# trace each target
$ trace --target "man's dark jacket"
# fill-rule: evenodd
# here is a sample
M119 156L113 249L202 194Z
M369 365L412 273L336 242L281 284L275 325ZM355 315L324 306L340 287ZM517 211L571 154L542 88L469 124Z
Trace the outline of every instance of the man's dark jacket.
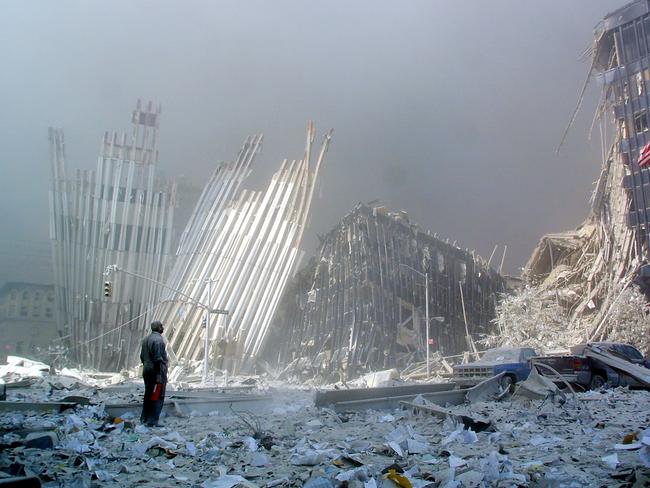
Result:
M165 343L161 334L154 330L150 335L145 338L142 343L140 359L143 364L143 376L146 381L155 381L160 374L160 383L167 383L167 365L168 361L166 351Z

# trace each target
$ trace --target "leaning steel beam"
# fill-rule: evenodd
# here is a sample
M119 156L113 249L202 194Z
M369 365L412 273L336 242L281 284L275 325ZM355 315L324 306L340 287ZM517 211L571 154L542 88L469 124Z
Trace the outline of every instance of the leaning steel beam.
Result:
M234 163L221 165L207 184L183 234L168 284L214 309L226 309L229 313L227 318L222 318L207 331L202 325L204 310L187 304L170 292L166 297L167 302L155 313L158 318L169 324L170 345L179 357L191 360L202 358L206 333L211 347L211 360L215 367L233 370L253 369L283 291L299 256L298 248L306 225L317 179L331 136L331 131L326 135L315 163L312 162L311 146L316 132L309 123L305 156L300 160L284 160L278 172L273 175L266 190L262 192L249 192L240 188L261 145L262 136L248 138Z

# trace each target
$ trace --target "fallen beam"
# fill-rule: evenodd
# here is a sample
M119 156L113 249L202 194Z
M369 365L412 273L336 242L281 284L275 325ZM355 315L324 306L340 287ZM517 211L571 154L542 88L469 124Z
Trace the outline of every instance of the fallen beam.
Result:
M71 402L28 402L6 401L0 401L0 412L23 411L33 411L41 413L47 412L48 413L60 413L67 409L73 408L78 404Z
M213 396L216 394L247 392L252 390L256 387L253 385L218 387L195 388L183 390L177 390L170 388L167 389L167 393L168 397L185 398L190 398L200 396ZM105 393L135 393L144 391L144 384L130 384L126 385L119 385L101 388L101 391Z
M240 393L245 393L254 389L254 386L234 386L230 387L216 388L195 389L171 392L171 398L183 399L216 397L214 395Z
M428 401L440 405L458 405L465 402L466 394L466 390L451 390L425 394L415 394L396 396L370 398L358 400L337 402L331 406L336 412L365 410L369 409L380 410L395 409L399 407L402 401L411 402L419 395Z
M438 384L429 384L398 386L394 387L366 388L339 390L316 391L314 403L316 407L324 407L333 404L346 401L353 401L383 397L393 397L409 395L425 394L446 391L454 389L456 385L452 383L440 383Z
M242 411L259 409L262 403L271 401L271 397L267 395L242 395L236 396L215 397L184 399L177 399L171 398L165 402L163 409L166 415L175 416L184 416L189 415L193 412L197 412L204 415L215 411L221 413L228 413L234 411ZM119 417L128 412L139 414L142 408L142 403L118 403L105 405L105 412L112 417Z
M393 396L380 396L375 392L376 397L371 397L352 400L339 401L329 404L335 411L354 411L370 409L381 410L398 408L402 402L412 402L418 395L429 402L440 406L453 405L459 405L466 402L471 403L496 399L501 393L499 385L501 379L505 373L500 374L490 378L469 389L450 389L457 386L453 384L442 384L438 386L446 386L446 390L428 393L416 392ZM385 389L367 389L370 393L374 390L387 390Z

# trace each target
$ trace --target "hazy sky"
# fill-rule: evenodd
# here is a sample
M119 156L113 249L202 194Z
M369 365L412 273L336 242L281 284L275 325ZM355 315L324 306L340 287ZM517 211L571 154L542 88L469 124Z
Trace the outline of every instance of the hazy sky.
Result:
M572 111L589 65L579 56L591 43L594 26L605 14L626 3L619 0L553 0L523 2L518 0L340 1L210 1L64 0L50 1L4 0L0 5L0 208L0 281L50 281L47 193L50 185L47 127L58 126L65 128L69 168L94 168L103 130L128 128L130 113L138 97L162 103L161 166L169 177L183 176L200 185L218 161L233 158L246 135L263 131L266 145L256 164L256 182L261 182L277 169L282 157L299 158L303 153L305 120L313 118L319 133L332 126L335 131L307 236L306 251L315 252L315 233L325 233L358 202L379 199L394 210L405 210L423 227L488 257L494 246L507 244L506 269L514 274L525 262L542 234L573 228L586 216L590 191L600 169L600 142L586 140L599 90L594 84L568 142L558 157L554 151Z

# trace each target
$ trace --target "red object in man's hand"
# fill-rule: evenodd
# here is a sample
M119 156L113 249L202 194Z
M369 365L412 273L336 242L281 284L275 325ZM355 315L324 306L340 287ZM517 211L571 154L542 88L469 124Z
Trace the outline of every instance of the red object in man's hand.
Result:
M160 383L156 383L151 398L152 401L156 401L160 399L161 392L162 388L162 384Z

